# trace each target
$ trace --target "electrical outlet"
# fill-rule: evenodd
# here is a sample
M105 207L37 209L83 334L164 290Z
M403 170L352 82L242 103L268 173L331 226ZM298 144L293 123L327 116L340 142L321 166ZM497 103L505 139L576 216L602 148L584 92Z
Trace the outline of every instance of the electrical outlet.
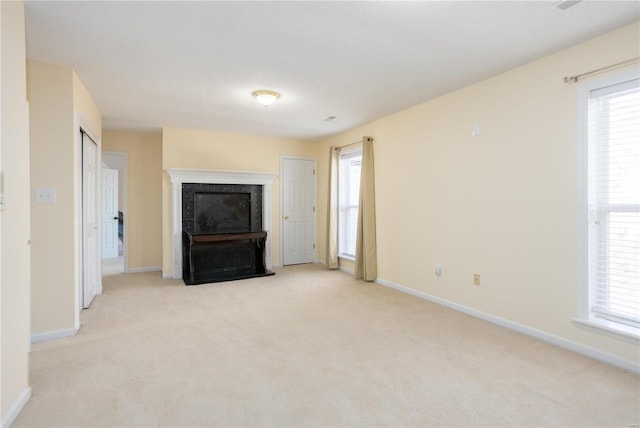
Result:
M474 274L473 279L473 284L476 286L480 286L480 274Z
M54 204L56 201L56 190L51 188L35 188L35 203L42 204Z
M435 274L438 278L439 277L442 275L442 267L440 265L436 265L435 268Z

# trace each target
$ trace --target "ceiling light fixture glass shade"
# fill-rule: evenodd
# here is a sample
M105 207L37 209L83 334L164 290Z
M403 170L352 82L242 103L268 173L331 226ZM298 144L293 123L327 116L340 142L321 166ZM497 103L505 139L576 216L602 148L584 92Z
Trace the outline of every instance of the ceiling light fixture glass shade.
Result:
M280 96L278 92L268 90L259 90L252 93L253 96L262 104L266 107L274 103Z

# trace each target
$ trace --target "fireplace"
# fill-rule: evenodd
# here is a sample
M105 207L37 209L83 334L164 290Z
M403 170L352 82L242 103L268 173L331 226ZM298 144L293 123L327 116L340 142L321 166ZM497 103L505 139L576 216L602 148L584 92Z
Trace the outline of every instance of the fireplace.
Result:
M271 189L276 173L177 169L166 169L172 184L172 261L173 271L170 275L166 273L162 277L182 278L186 272L197 266L191 266L192 262L201 266L211 274L219 273L222 280L234 279L234 269L242 277L248 277L247 271L253 269L261 270L264 265L265 275L271 267ZM210 257L205 254L209 250L218 261L210 265ZM215 210L224 209L221 216L212 214L208 208ZM185 257L186 251L196 249L191 259ZM194 276L194 283L210 282ZM240 253L237 259L230 258L230 253ZM224 261L230 265L225 267L216 263ZM192 200L192 204L187 207L183 201ZM189 246L183 246L184 241Z
M266 268L264 252L267 233L262 230L262 185L230 184L182 183L182 236L183 280L188 285L251 278L274 274Z
M242 184L182 183L182 227L183 231L199 233L224 233L255 232L263 230L262 213L262 185Z

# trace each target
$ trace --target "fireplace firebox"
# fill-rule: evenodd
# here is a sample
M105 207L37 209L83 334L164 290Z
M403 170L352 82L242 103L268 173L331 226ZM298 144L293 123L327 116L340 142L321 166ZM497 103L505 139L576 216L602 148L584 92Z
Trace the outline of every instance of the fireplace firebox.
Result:
M182 183L182 229L183 281L188 285L243 279L271 275L275 274L266 268L265 257L265 244L268 233L262 230L262 186L245 184Z

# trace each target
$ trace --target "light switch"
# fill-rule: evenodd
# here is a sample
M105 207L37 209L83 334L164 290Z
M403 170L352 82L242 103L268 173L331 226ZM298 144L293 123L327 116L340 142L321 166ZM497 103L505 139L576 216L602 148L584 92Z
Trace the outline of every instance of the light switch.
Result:
M56 190L51 188L35 188L35 202L41 204L54 204L56 201Z
M472 128L472 135L473 137L477 137L480 136L480 125L478 124L474 124Z

